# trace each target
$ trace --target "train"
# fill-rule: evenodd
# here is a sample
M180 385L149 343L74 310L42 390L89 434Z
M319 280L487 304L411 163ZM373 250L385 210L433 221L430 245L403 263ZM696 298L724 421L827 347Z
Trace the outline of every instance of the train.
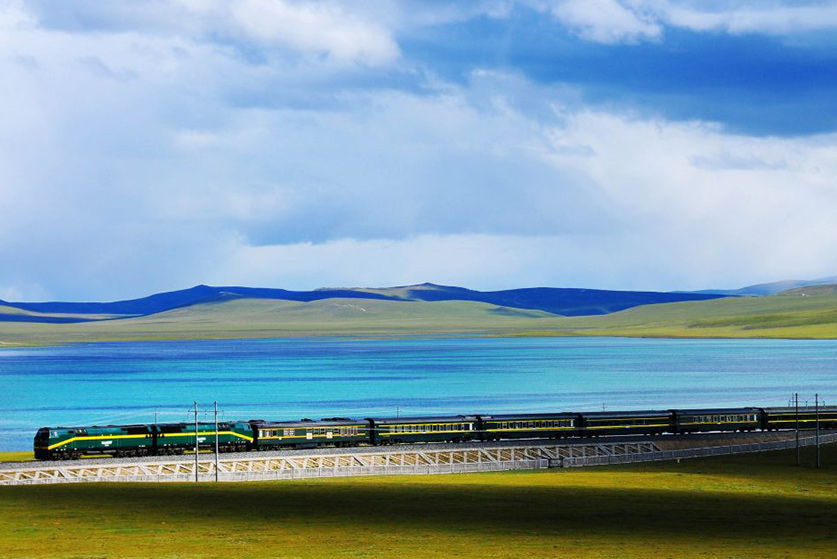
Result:
M42 427L34 437L34 453L37 460L56 460L77 459L85 455L109 455L119 457L181 454L195 448L214 449L217 441L219 452L233 452L298 448L427 443L447 443L525 439L555 439L569 437L593 437L615 435L652 435L709 432L741 432L815 428L817 421L822 429L837 429L837 405L815 409L808 407L797 410L793 407L647 410L440 416L367 418L359 419L336 417L318 420L280 421L251 420L245 421L224 421L217 424L204 422L66 427Z

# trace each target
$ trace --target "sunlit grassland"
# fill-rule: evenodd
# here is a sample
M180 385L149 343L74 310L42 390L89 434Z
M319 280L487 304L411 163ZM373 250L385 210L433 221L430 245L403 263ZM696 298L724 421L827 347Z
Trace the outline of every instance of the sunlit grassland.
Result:
M263 338L307 336L404 336L431 334L502 334L524 330L536 323L555 327L562 318L542 311L499 308L489 304L459 301L425 302L403 302L351 299L333 299L304 303L289 301L254 299L241 299L219 303L198 305L139 318L71 324L0 323L0 343L31 345L85 341Z
M707 301L644 306L602 316L565 319L560 331L565 334L570 332L574 335L603 335L659 337L689 337L693 338L714 337L747 338L837 338L837 293L832 286L799 289L769 297L726 298Z
M4 452L0 453L0 462L17 461L34 460L34 453L30 451L28 452Z
M697 558L833 557L837 544L837 468L793 467L790 452L622 467L483 474L355 478L227 484L95 484L0 487L0 555L5 557L208 558L460 557ZM837 452L828 447L824 456L827 466L837 460ZM811 464L811 450L806 448L805 461Z
M608 336L710 338L837 338L837 293L833 286L800 289L770 297L728 298L704 301L648 305L606 315L585 317L562 317L541 311L514 309L467 301L411 302L352 299L332 299L306 303L263 299L244 299L194 306L137 318L73 324L48 324L0 322L0 347L94 341L272 338L315 336L390 337L409 337L430 335L537 336Z

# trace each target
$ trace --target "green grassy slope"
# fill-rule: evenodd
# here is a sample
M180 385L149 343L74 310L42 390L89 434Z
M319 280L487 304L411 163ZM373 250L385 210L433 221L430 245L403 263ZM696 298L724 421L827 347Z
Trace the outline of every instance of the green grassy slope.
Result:
M837 285L796 289L768 297L729 298L706 301L643 306L604 316L565 319L558 333L580 335L653 336L670 337L730 337L753 338L837 338Z
M287 558L305 559L418 557L423 558L618 558L622 559L833 558L837 543L837 471L833 467L837 454L832 445L823 452L826 469L794 468L792 452L594 469L478 474L333 479L252 483L192 484L80 484L57 486L0 487L0 556L39 558L231 558L242 559Z
M799 289L768 297L730 298L707 301L649 305L606 315L590 317L562 317L541 311L523 310L465 301L407 302L348 299L331 299L306 303L280 300L244 299L192 306L145 317L100 322L69 324L0 323L0 346L49 344L88 341L261 338L301 336L410 336L432 334L478 334L494 336L595 336L777 338L837 338L837 286L825 286Z
M64 324L0 323L0 341L9 344L45 344L84 341L246 338L298 336L379 336L466 333L508 334L536 327L554 327L560 318L547 312L504 308L482 303L453 301L437 302L402 302L348 299L331 299L307 303L256 299L241 299L227 302L197 305L145 317L102 322Z
M69 318L100 319L115 318L121 315L89 314L55 313L44 313L26 310L4 305L0 305L0 315L5 315L27 317L46 317Z

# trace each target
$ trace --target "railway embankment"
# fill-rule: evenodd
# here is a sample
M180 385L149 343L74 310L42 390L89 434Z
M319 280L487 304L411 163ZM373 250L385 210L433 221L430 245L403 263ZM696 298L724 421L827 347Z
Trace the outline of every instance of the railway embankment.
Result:
M196 456L86 459L60 462L9 462L0 464L0 485L17 485L96 482L165 482L256 481L378 475L406 475L464 473L553 468L569 468L673 460L762 452L794 448L796 444L795 432L767 433L709 433L685 436L600 437L593 439L538 440L489 443L395 445L387 447L329 448L222 454L218 456L204 452ZM800 446L814 446L818 440L811 431L800 433ZM823 431L818 438L821 444L837 443L837 432Z

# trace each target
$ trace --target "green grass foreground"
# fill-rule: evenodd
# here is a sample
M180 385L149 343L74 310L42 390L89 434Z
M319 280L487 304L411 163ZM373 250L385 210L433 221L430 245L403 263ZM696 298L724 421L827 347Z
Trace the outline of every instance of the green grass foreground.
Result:
M837 545L837 450L831 446L824 451L825 470L811 468L812 450L805 449L806 467L793 467L793 454L789 452L610 468L458 475L358 478L231 484L95 484L0 487L0 557L123 558L402 558L610 557L619 558L834 558Z
M0 453L0 462L34 460L34 451L22 451L20 452L4 452Z

